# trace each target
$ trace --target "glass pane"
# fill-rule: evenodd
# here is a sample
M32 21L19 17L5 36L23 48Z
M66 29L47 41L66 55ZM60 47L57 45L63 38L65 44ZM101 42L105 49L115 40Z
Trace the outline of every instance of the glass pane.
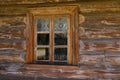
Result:
M67 48L55 48L54 60L58 60L62 61L63 60L67 60Z
M67 45L67 33L61 34L63 33L59 34L55 34L55 45Z
M67 18L66 17L63 17L59 18L54 18L54 30L57 31L67 31L67 26L68 28L67 22Z
M50 23L50 19L48 18L37 18L37 31L49 31Z
M49 48L37 48L37 55L36 53L37 60L49 60Z
M49 45L49 34L37 34L37 45Z

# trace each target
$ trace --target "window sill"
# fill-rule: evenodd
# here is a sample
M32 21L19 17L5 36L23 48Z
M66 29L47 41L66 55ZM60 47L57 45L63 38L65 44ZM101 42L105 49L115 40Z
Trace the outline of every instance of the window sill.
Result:
M27 64L23 67L27 69L29 68L30 69L36 69L34 68L39 69L57 69L70 70L78 70L80 68L78 66L74 66L64 65L49 65L35 64Z

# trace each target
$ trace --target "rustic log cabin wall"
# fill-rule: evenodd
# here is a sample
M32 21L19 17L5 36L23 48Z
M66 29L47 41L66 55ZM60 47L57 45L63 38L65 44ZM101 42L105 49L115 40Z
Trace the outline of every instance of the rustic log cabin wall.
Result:
M14 70L18 68L25 63L26 47L26 36L27 12L27 8L43 7L43 6L47 7L51 6L64 5L78 5L80 9L79 12L79 65L82 66L84 65L102 68L108 66L112 68L114 68L114 66L119 66L120 64L120 1L118 0L28 0L6 0L2 1L0 0L0 69Z

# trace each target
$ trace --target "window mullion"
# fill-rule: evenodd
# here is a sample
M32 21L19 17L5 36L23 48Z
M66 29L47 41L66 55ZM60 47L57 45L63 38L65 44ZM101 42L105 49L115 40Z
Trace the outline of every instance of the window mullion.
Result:
M51 16L50 23L50 63L53 63L53 59L54 57L53 58L54 54L54 34L53 29L54 31L53 24L53 16Z

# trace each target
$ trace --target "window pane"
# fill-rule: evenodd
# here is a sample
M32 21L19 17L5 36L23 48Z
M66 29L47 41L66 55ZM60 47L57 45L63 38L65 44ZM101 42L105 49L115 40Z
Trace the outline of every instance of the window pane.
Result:
M37 45L49 45L49 34L37 34Z
M67 34L66 33L62 34L63 33L59 34L55 34L55 45L67 45Z
M50 19L48 18L37 18L37 31L49 31L50 23Z
M54 60L58 60L62 61L63 60L67 60L67 48L55 48Z
M67 18L66 17L63 17L59 18L54 18L54 30L57 31L67 31L67 26L68 28L67 22Z
M37 48L37 52L36 57L37 55L37 60L49 60L49 48Z

